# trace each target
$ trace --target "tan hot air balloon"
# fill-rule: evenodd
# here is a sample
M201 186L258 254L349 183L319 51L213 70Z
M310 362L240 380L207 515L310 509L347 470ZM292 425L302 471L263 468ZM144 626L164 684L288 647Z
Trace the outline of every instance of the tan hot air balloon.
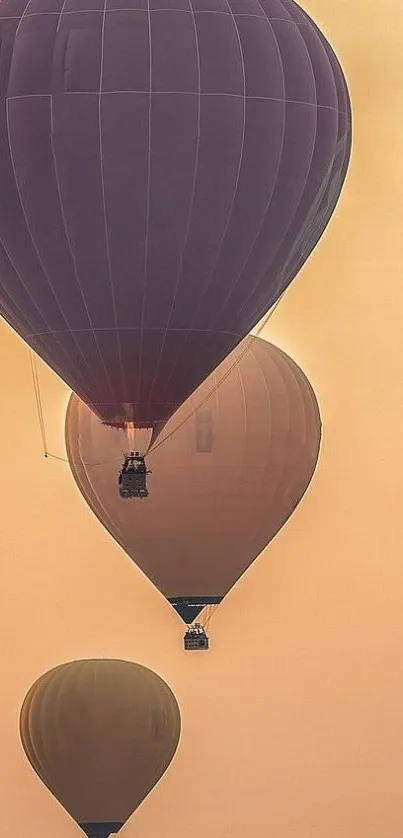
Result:
M147 457L147 463L152 472L147 479L149 494L145 499L121 499L116 479L122 462L122 451L127 443L123 432L107 429L77 396L71 396L66 419L66 446L73 475L88 504L126 552L170 602L186 623L192 623L204 606L213 606L220 601L282 527L302 498L314 472L319 453L321 433L320 415L314 392L306 376L293 360L278 348L259 338L247 338L217 369L177 412ZM211 609L202 616L209 617Z
M20 735L27 758L42 781L90 838L105 838L120 829L165 772L176 751L180 734L180 711L174 695L166 683L152 671L138 664L121 660L98 659L74 661L60 665L41 676L30 689L23 703L20 719Z

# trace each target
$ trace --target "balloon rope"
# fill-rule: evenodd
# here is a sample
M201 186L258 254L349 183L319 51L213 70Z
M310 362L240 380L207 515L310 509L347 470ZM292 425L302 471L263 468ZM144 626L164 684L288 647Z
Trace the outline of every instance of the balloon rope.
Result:
M65 457L59 456L52 453L48 450L47 443L46 429L43 410L43 405L41 395L40 381L36 355L33 350L29 349L32 376L37 410L38 420L43 446L45 458L50 458L69 464L69 459ZM75 463L72 460L73 464L88 466L99 466L103 465L103 462L91 463L86 463L82 461Z
M207 622L209 613L210 605L206 605L202 611L201 614L205 614L205 617L200 617L200 619L196 618L193 622L194 623L198 623L205 629Z
M32 349L29 349L32 376L37 410L38 419L45 457L48 457L46 433L43 411L43 409L40 389L39 376L36 361L36 356Z
M151 447L149 453L153 453L188 422L192 417L211 397L228 377L233 370L250 350L254 343L254 338L258 337L266 326L286 292L284 291L267 315L255 335L249 335L250 340L248 344L227 371L200 403L168 434L162 440Z
M209 626L211 620L218 606L218 604L213 604L210 609L210 611L206 621L205 628L207 629Z
M210 604L212 605L207 605L205 609L205 617L199 621L195 621L200 623L206 631L210 623L212 617L216 610L218 606L218 604Z

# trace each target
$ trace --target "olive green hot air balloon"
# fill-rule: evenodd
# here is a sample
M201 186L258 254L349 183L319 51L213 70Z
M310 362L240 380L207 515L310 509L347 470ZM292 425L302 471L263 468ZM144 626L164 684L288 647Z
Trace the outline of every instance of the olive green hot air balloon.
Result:
M68 662L48 671L33 684L23 703L20 719L20 735L26 755L37 775L90 838L105 838L120 829L162 776L173 758L180 736L180 711L174 695L166 683L152 671L138 664L121 660L97 659Z

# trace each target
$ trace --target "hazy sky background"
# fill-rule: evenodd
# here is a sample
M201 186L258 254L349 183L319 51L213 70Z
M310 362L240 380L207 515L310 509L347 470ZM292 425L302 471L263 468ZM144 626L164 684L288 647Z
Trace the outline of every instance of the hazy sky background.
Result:
M86 506L65 463L43 459L27 349L5 324L0 325L1 388L0 443L1 633L0 739L2 746L0 797L3 838L74 838L80 831L33 774L21 750L18 731L19 708L32 682L46 669L69 659L102 656L121 657L148 665L169 682L182 708L183 735L178 753L166 776L133 817L122 836L149 838L242 838L401 838L403 826L403 291L402 260L403 224L403 5L400 0L311 0L304 4L339 53L350 85L354 119L353 157L347 184L337 211L320 244L270 321L266 336L290 354L310 378L320 403L324 426L322 453L314 481L294 516L217 611L210 625L211 652L193 656L182 652L182 626L174 612L113 541ZM41 364L41 379L50 450L64 456L63 425L69 391Z

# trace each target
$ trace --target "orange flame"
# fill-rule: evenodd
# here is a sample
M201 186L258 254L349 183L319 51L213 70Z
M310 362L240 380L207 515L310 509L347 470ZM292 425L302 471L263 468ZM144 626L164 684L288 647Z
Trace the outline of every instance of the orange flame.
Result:
M132 421L126 423L126 433L128 442L129 450L134 450L135 446L135 429L136 431L135 423Z

